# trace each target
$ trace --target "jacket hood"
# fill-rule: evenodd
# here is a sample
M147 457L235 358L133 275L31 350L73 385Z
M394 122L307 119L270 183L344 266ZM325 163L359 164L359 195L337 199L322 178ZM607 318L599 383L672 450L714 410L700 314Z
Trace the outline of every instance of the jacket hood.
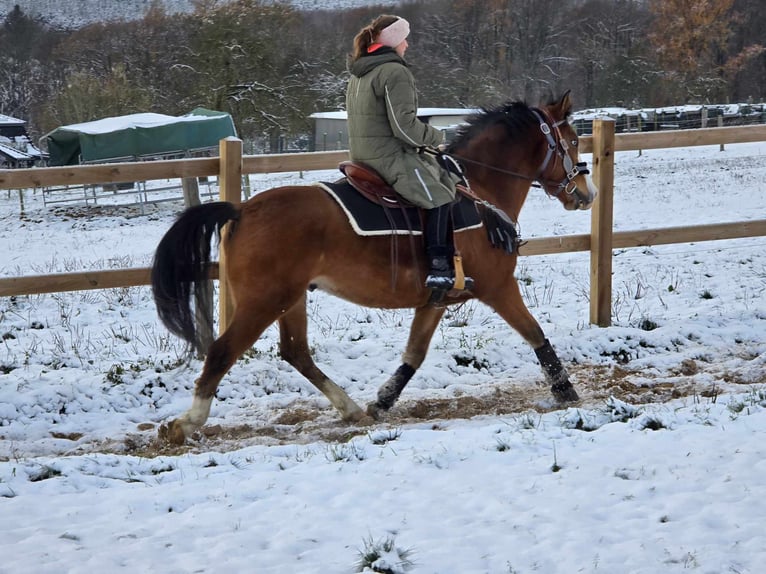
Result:
M370 54L364 55L352 62L349 67L349 70L352 75L359 77L363 76L382 64L390 62L396 62L401 64L407 66L406 62L396 53L394 49L387 47L383 47Z

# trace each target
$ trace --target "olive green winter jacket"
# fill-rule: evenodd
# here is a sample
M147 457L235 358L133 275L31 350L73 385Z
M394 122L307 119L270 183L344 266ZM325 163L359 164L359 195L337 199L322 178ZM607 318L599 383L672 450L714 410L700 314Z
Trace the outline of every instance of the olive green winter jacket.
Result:
M362 162L373 168L401 195L413 203L425 208L433 208L453 201L455 196L455 182L447 172L438 166L433 156L419 153L418 149L424 146L437 147L443 140L443 132L417 119L417 96L413 76L403 59L391 48L383 47L370 54L360 57L350 65L351 78L347 87L346 100L350 154L352 160Z

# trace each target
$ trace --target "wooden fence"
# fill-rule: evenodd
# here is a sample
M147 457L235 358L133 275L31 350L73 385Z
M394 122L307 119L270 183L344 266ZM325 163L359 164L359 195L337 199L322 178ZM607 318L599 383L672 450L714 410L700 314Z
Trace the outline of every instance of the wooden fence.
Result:
M611 321L612 249L620 248L762 236L766 236L766 219L613 233L614 152L622 151L766 141L766 125L641 133L615 134L613 119L594 120L594 135L580 139L581 153L592 153L593 177L601 192L592 210L591 234L529 239L520 252L524 256L590 251L590 322L607 327ZM80 166L0 170L0 189L25 189L37 187L218 176L222 200L237 203L242 199L241 178L243 174L269 173L331 169L347 158L347 151L251 156L242 156L242 142L234 137L220 141L220 157ZM147 267L59 274L0 278L0 296L139 286L150 284L150 271ZM219 329L227 325L232 311L228 290L223 279L220 286ZM212 273L212 278L219 278L219 269L227 263L222 259Z

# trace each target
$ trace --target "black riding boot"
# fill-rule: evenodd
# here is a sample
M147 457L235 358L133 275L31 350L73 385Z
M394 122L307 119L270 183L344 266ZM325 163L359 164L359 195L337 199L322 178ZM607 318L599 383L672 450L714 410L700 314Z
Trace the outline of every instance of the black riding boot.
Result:
M452 267L453 250L448 241L448 225L451 205L447 204L428 210L426 218L426 227L424 236L427 256L430 270L425 282L425 286L431 289L446 291L454 287L454 273Z

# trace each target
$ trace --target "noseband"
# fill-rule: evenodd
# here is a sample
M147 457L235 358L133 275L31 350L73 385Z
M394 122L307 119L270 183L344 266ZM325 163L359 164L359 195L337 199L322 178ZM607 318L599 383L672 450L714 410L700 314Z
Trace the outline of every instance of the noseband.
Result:
M540 129L547 141L548 146L545 158L535 178L547 194L559 198L563 192L569 195L575 194L580 202L587 203L588 199L579 191L573 180L578 174L586 175L590 173L585 162L574 163L569 155L569 146L558 127L568 120L564 119L557 122L546 122L547 112L534 108L530 109L540 122ZM564 178L559 182L546 177L547 173L555 169L558 159L561 159L565 172Z

